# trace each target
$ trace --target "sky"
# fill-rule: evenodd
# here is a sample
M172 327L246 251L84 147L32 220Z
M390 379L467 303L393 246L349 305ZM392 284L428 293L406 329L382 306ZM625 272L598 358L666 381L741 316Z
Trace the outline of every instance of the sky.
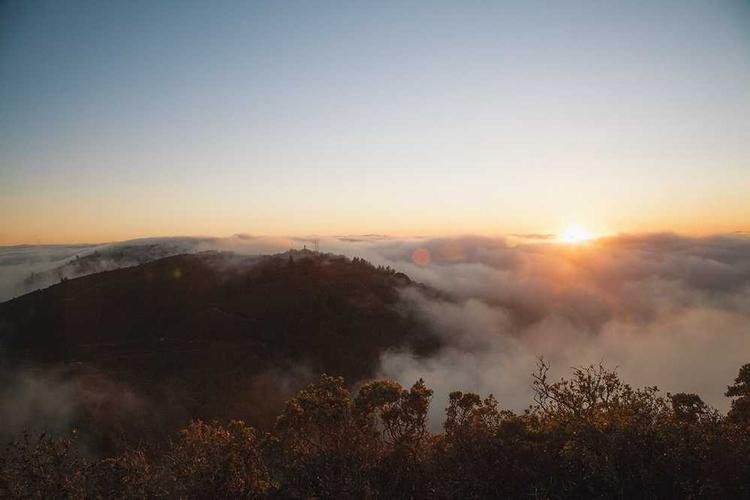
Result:
M257 234L272 235L385 233L399 236L526 233L558 233L571 224L581 224L594 234L670 231L692 234L750 231L750 2L721 0L640 1L282 2L96 2L27 0L0 2L0 244L98 242L150 236Z

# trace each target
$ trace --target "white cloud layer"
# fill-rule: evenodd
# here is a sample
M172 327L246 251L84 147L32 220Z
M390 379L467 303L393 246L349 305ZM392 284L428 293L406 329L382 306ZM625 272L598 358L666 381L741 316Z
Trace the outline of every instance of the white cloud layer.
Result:
M434 410L439 415L450 391L460 389L495 394L504 406L520 411L531 401L530 378L539 355L551 362L555 375L565 375L570 367L603 362L634 385L656 385L669 392L697 392L715 407L725 410L729 401L722 395L742 364L750 362L750 240L739 236L696 238L662 234L614 237L581 245L537 244L510 245L502 239L464 238L384 243L375 248L376 253L417 280L445 292L450 298L435 300L413 289L403 295L440 334L446 345L434 358L418 359L407 352L388 353L382 358L381 374L408 383L421 376L436 392Z
M421 376L435 391L434 415L441 414L449 391L461 389L494 394L505 407L521 411L530 401L530 380L538 355L551 361L555 375L565 375L570 367L602 362L617 369L625 380L635 385L656 385L669 392L696 392L722 411L729 405L723 393L741 365L750 361L750 238L740 235L694 238L665 234L612 237L579 245L561 245L539 238L517 236L511 239L474 237L397 240L380 235L346 236L319 240L321 251L364 257L375 264L388 265L441 292L439 298L408 288L402 297L440 336L445 346L433 357L420 359L407 352L387 352L382 358L380 373L408 385ZM76 275L124 266L172 254L208 250L223 250L249 254L273 253L315 244L312 238L268 238L239 235L228 238L175 238L142 240L89 247L0 247L0 300ZM75 261L90 256L84 267ZM35 272L36 281L27 279Z

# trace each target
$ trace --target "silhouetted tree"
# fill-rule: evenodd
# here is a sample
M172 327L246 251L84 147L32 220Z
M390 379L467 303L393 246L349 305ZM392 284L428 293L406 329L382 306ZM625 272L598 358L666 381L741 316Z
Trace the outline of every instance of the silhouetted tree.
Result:
M737 423L750 423L750 364L746 364L741 367L738 375L735 380L733 385L729 386L725 394L728 397L734 398L731 405L731 408L727 416L730 421Z

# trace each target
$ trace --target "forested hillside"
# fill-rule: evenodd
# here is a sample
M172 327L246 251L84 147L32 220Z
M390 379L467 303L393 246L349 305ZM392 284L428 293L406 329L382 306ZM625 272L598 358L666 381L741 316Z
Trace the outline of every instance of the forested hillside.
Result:
M321 371L344 376L352 383L374 375L383 350L402 347L418 352L429 352L438 345L426 328L399 306L399 289L412 284L408 277L385 268L377 268L364 261L304 251L294 251L270 257L245 257L227 253L206 253L171 257L137 266L67 280L0 305L0 343L6 372L55 370L56 378L73 385L81 407L75 418L112 440L128 433L152 432L157 436L190 418L242 418L256 425L268 425L290 395Z

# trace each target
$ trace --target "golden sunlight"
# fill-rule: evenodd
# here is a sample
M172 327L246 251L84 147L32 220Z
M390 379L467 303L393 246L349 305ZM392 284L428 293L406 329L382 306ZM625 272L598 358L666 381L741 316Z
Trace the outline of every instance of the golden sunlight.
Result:
M567 243L576 243L586 241L592 239L593 235L584 227L578 224L574 224L569 226L560 234L558 240Z

